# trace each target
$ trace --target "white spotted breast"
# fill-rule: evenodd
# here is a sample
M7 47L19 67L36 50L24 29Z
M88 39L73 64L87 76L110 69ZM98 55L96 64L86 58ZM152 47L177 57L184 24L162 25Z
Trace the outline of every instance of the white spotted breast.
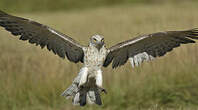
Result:
M97 70L101 68L107 55L108 51L104 45L98 52L98 49L93 46L89 46L89 47L83 49L84 51L84 65L90 69L95 69Z

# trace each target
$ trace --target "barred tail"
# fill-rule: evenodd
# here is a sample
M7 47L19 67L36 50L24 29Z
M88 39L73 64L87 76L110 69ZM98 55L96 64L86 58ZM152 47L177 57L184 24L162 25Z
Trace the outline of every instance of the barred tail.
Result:
M79 89L78 86L74 83L66 89L61 95L67 98L68 100L71 96L73 104L73 105L77 105L84 106L88 103L89 104L94 104L94 103L98 105L102 105L101 97L100 95L100 91L96 88L83 88Z
M92 89L87 90L87 88L82 88L75 96L73 100L73 104L76 105L76 104L80 104L80 106L84 106L88 103L89 104L93 104L102 105L101 97L99 91L95 89L96 90L90 90Z
M80 72L78 75L74 80L71 86L68 87L61 95L67 98L68 100L70 97L74 98L74 97L77 93L79 90L78 85L80 81L81 77L82 74Z
M88 93L89 95L88 96L92 102L93 102L98 105L102 105L102 103L100 94L101 93L97 90L93 91L89 91ZM92 98L92 99L91 100L91 98Z
M73 97L77 94L78 90L78 86L76 84L72 83L72 85L67 88L61 95L62 96L66 97L68 99L71 97Z
M102 105L102 103L100 95L101 91L100 88L99 88L95 85L95 81L91 82L88 82L88 85L93 85L91 86L84 86L83 88L79 88L78 86L82 75L83 74L83 70L81 70L81 71L78 75L74 80L71 86L68 87L62 94L62 96L65 96L68 100L71 96L73 104L76 105L84 106L88 103L87 102L90 104L95 104L93 103L100 105Z

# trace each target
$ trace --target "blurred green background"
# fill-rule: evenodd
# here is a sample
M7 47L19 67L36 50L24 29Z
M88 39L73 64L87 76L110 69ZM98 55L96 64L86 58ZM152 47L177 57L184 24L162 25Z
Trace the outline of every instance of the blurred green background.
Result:
M112 70L110 65L108 68L103 68L104 76L104 88L108 90L108 95L102 95L103 102L103 106L99 107L95 105L90 105L82 108L72 105L71 100L67 100L60 95L70 84L81 68L82 64L75 64L62 59L45 49L41 50L40 47L29 44L28 42L20 41L2 28L0 28L0 110L85 110L170 110L198 110L198 70L197 66L198 62L198 44L184 45L167 54L165 57L159 58L151 62L145 62L140 67L132 68L129 63L117 69ZM101 34L105 37L105 41L108 47L121 41L129 39L139 35L161 31L170 30L179 30L190 29L198 26L198 4L197 0L55 0L0 0L0 9L14 15L32 19L43 24L45 24L70 36L84 45L88 44L89 37L95 34Z
M55 0L57 1L53 0L0 0L0 9L3 9L8 10L13 12L14 10L22 12L43 11L50 11L67 10L71 10L82 9L93 8L102 7L106 6L107 7L114 5L119 5L128 4L132 5L135 4L152 4L156 3L160 5L167 2L171 3L175 3L175 6L179 1L179 3L181 2L198 1L196 0Z

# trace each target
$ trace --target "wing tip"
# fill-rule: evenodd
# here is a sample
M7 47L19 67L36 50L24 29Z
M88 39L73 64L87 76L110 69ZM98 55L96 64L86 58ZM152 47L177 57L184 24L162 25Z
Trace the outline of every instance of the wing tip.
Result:
M9 15L0 9L0 16L5 15Z
M196 39L197 41L198 38L198 28L194 28L187 31L188 34L187 37L191 38L192 39ZM196 41L192 40L194 41L189 43L195 43Z

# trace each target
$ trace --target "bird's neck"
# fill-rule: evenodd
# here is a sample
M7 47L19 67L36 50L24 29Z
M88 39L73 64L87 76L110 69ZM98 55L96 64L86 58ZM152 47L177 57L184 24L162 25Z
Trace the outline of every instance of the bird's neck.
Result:
M90 42L89 47L93 49L97 49L94 44L91 43Z
M102 47L98 47L91 43L89 45L90 48L95 50L100 51L103 46Z

